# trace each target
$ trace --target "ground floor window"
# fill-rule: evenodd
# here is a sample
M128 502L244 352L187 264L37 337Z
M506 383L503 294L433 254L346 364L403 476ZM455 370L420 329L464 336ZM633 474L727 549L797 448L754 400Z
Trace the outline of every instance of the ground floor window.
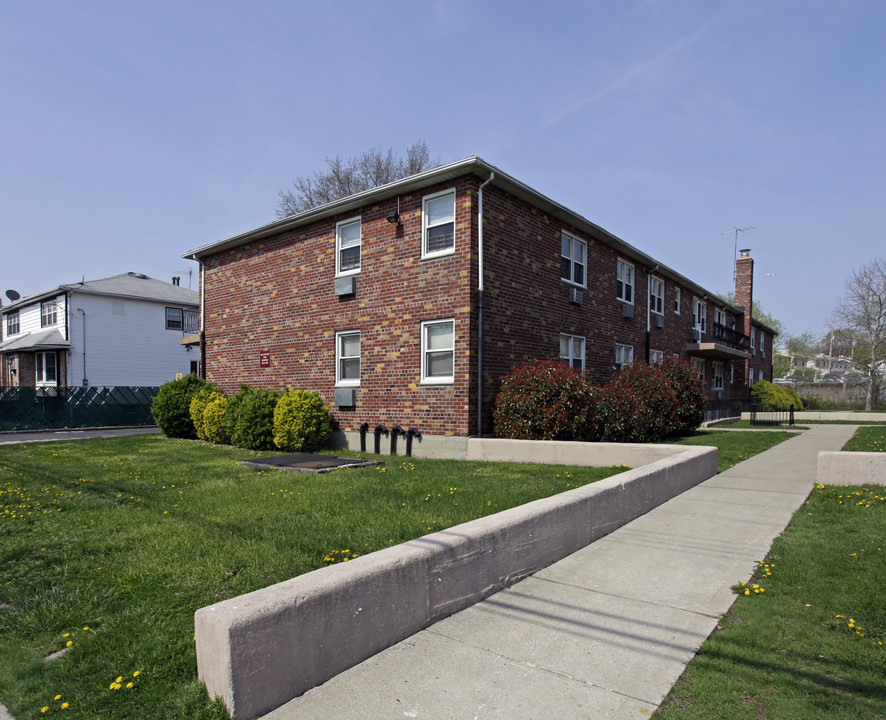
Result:
M703 358L696 358L692 357L691 362L692 366L702 379L706 378L705 377L705 362Z
M660 350L650 350L649 361L650 365L659 365L663 363L664 359L664 352Z
M360 382L360 331L344 331L336 333L336 386L358 386Z
M620 344L616 344L615 351L615 359L616 367L619 371L624 367L633 363L634 357L634 353L633 346L631 346Z
M712 385L714 390L722 390L724 385L724 367L723 362L714 361L713 364L713 383Z
M454 382L454 319L422 322L421 330L422 362L421 375L421 382L427 384L450 384Z
M36 386L57 386L57 358L55 352L41 352L36 354Z
M560 358L565 361L573 368L580 371L584 371L585 355L585 338L581 336L577 336L565 334L560 334Z

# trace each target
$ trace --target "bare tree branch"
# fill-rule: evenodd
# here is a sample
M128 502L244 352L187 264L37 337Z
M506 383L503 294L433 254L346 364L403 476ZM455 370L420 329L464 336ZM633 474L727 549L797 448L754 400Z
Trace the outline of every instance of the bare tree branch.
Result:
M405 159L398 158L391 148L385 149L380 145L371 148L360 155L345 159L338 156L325 159L327 167L325 171L315 171L311 177L300 176L295 179L290 189L278 191L277 217L281 219L390 182L424 171L439 163L439 159L432 159L426 141L420 140L412 144L406 151Z

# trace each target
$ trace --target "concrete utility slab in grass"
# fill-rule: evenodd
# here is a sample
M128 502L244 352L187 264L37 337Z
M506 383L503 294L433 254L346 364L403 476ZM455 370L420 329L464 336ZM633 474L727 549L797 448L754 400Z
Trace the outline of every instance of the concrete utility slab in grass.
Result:
M692 488L557 563L353 667L265 716L265 720L292 720L317 717L440 720L458 718L525 720L542 718L604 720L649 719L699 647L734 601L731 586L745 581L814 486L818 450L839 450L854 432L855 427L822 424Z
M239 461L239 465L259 469L274 468L293 472L324 473L339 469L360 467L384 464L380 462L372 461L360 458L343 458L317 454L301 453L289 455Z

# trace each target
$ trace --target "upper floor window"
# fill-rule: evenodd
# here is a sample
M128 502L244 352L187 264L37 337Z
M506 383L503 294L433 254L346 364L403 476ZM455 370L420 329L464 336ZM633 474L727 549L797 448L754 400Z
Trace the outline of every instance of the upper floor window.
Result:
M41 303L41 327L46 327L56 325L58 320L57 315L57 302L55 299Z
M622 301L633 304L634 270L634 266L619 259L617 266L617 298Z
M765 331L761 330L759 334L759 344L761 356L765 358L766 354L766 350L765 345L766 336Z
M52 352L39 352L35 354L36 374L36 384L38 387L57 386L57 358L56 354L53 350Z
M706 332L706 305L704 301L696 298L693 303L693 328L703 334Z
M7 336L13 335L19 333L20 329L19 316L19 311L8 313L6 319L6 332Z
M344 331L336 333L336 385L343 386L359 386L360 382L360 331Z
M720 308L715 308L715 322L720 325L726 327L726 314L724 310Z
M359 273L361 267L361 218L357 217L337 223L336 228L336 275Z
M755 350L756 336L756 328L751 327L750 332L750 343L751 353L753 354Z
M455 190L449 190L428 196L423 199L423 226L422 257L430 257L447 254L454 252L455 228Z
M634 359L634 355L633 346L620 344L616 344L615 349L616 349L615 360L617 369L620 370L625 366L632 364Z
M657 314L664 314L664 281L655 277L650 277L649 285L650 299L650 311Z
M675 288L674 301L674 314L680 314L681 310L681 288Z
M560 358L565 361L573 368L580 371L584 371L585 355L585 338L581 336L577 336L565 334L560 334Z
M167 307L165 310L165 323L166 329L179 330L183 330L184 326L183 317L183 312L181 308L175 308Z
M585 277L586 271L587 245L585 241L564 232L561 237L561 278L566 281L583 287L587 286Z
M454 382L454 320L424 321L421 326L421 382L427 384L450 384Z

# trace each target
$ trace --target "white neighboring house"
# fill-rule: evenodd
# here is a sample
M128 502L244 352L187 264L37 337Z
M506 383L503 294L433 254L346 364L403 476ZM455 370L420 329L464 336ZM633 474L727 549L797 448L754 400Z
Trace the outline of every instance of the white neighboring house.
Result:
M183 336L198 332L198 292L181 287L176 281L169 283L131 272L102 279L59 286L49 291L21 299L0 309L0 385L31 387L87 386L158 386L182 374L199 373L199 351L181 342Z

